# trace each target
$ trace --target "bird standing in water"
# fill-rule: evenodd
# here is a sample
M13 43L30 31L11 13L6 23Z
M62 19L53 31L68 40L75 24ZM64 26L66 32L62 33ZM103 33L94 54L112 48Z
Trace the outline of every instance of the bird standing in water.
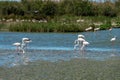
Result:
M84 35L80 34L79 33L78 37L79 38L74 41L75 45L74 46L74 50L78 49L76 48L82 45L81 44L81 43L86 40L84 40Z
M23 56L17 56L16 57L16 62L12 64L14 65L18 64L18 61L19 63L22 59L22 63L26 65L27 63L28 61L29 63L29 59L25 54L25 49L27 48L27 44L33 41L30 40L32 39L26 38L22 38L22 43L17 42L12 44L17 47L16 52L17 50L18 55L21 53L21 50L23 54L21 55Z
M115 36L109 40L112 42L114 42L116 40L116 36Z
M25 53L25 48L27 48L27 44L33 41L30 40L32 39L26 38L22 38L22 42L21 47L22 53Z
M24 52L25 54L25 48L26 48L28 43L32 42L31 39L27 38L22 38L22 43L17 42L12 44L17 47L16 51L18 52L16 53L20 53L21 50L23 54Z
M82 52L84 51L84 47L88 45L90 43L88 42L84 39L84 35L78 35L78 39L76 40L75 41L76 45L75 43L74 48L75 51L78 46L79 48Z
M17 47L16 50L17 53L19 53L21 45L21 43L17 42L12 44Z
M89 45L89 42L85 41L84 40L80 49L83 51L85 46Z
M112 46L114 46L114 42L116 41L116 36L115 36L109 40L112 42ZM115 56L114 52L114 48L113 50L113 54L112 52L111 56Z

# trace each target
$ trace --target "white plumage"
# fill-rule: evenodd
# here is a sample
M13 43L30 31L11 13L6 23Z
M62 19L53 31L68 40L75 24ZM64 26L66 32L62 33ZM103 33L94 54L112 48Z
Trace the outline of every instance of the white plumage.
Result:
M88 42L84 39L84 35L80 35L82 34L78 35L78 39L76 40L75 41L74 50L75 48L75 51L78 46L80 50L83 50L84 47L90 43Z
M81 42L85 41L86 40L82 38L78 38L78 41Z
M111 31L112 31L112 27L108 30Z
M116 40L116 36L112 38L109 40L112 42Z
M84 38L84 35L80 34L79 33L78 37L79 38L74 41L75 45L74 44L74 49L75 51L77 47L81 46L81 43L86 40L82 39Z
M83 45L88 45L90 43L86 41L85 42L84 40Z
M17 42L12 44L15 46L17 46L17 51L23 50L22 51L22 53L25 53L25 47L26 47L28 43L32 42L31 39L27 38L22 38L22 43Z
M15 46L21 46L21 43L17 42L12 44Z
M17 53L20 51L21 43L17 42L12 44L17 47L16 49Z
M89 42L85 41L83 41L83 43L80 49L83 50L86 45L89 45Z
M84 38L85 36L81 34L80 35L79 33L78 38Z

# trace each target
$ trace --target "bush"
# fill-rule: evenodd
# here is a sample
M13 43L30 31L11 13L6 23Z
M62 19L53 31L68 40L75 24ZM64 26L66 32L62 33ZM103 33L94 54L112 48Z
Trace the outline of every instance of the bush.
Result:
M110 21L106 22L105 24L101 25L100 24L100 29L103 30L111 28L111 26L112 26Z

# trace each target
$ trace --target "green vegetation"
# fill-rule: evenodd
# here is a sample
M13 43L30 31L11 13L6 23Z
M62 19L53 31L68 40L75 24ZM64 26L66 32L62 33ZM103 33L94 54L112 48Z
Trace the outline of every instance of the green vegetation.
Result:
M53 1L49 0L41 1L43 0L21 0L21 2L11 1L1 1L0 4L0 25L4 24L5 26L0 30L4 30L5 29L9 31L31 32L78 32L83 31L92 24L98 24L99 24L100 25L98 26L95 25L95 27L100 27L102 29L107 29L111 27L111 26L113 27L117 25L118 27L120 24L120 8L119 10L120 5L120 1L118 0L116 0L113 2L106 0L104 1L106 2L95 2L88 0L60 0L60 2ZM111 24L115 23L114 24L114 25ZM78 22L76 21L79 20ZM98 23L103 23L101 24ZM46 22L43 22L44 21Z
M11 23L8 25L5 26L7 27L9 31L25 32L81 32L86 30L84 29L93 25L91 24L101 24L99 25L95 25L95 27L99 27L103 30L104 29L109 29L112 25L113 28L111 20L112 21L113 21L117 24L115 25L120 26L119 22L115 22L117 20L119 19L115 17L116 18L102 17L85 17L69 16L62 16L60 17L56 17L53 19L47 22L38 22L40 21L32 22L33 21L29 22L27 21L21 22L17 22ZM77 20L80 20L78 23Z
M0 79L7 80L120 80L120 60L119 58L117 59L112 59L104 61L99 61L84 59L75 59L68 61L49 62L47 61L39 61L31 63L29 63L29 65L18 66L10 68L1 67L0 70Z
M11 24L9 27L10 32L11 31L26 32L26 31L29 32L76 32L83 31L85 27L82 28L82 26L86 26L84 25L83 23L81 27L81 25L79 24L74 23L70 22L72 23L68 22L70 23L58 22L54 21L52 22L43 23L35 22L37 23L29 22L24 22L15 24Z
M0 4L0 14L2 17L9 18L33 18L37 19L46 18L48 19L48 17L52 18L57 15L57 16L60 15L67 15L71 14L69 15L82 16L104 16L115 17L120 14L119 10L120 4L119 6L120 1L118 0L113 1L115 2L111 2L107 0L104 3L100 2L95 2L87 0L60 0L60 2L56 2L51 0L44 0L46 1L40 0L21 0L21 2L17 2L13 1L10 2L6 1L1 1Z

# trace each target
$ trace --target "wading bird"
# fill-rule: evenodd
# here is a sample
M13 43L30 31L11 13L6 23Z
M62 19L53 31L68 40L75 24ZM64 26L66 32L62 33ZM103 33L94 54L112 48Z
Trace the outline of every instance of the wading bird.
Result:
M25 54L25 50L26 48L28 43L32 42L31 39L27 38L22 38L22 43L17 42L12 44L17 47L17 50L16 50L18 54L19 55L20 52L21 54L21 50L23 54L24 55L20 56L16 56L16 63L13 63L13 65L19 64L17 63L22 60L23 64L27 65L27 63L29 60L30 59L26 56L25 56L24 52ZM20 60L20 58L21 58L21 59Z
M85 36L81 34L80 35L79 33L78 38L85 38Z
M108 29L110 30L108 31L112 31L112 27Z
M17 53L19 53L21 45L21 43L17 42L12 44L17 47L16 49Z
M116 36L115 36L109 40L112 42L112 46L114 46L114 42L116 41ZM116 55L112 53L111 55L112 57ZM114 52L114 49L113 50Z
M32 39L26 38L22 38L22 41L21 48L24 54L25 52L25 48L27 48L27 44L33 41L30 40Z
M25 48L26 48L28 43L32 42L31 39L27 38L22 38L22 43L17 42L12 44L17 47L17 50L15 50L19 53L22 49L22 53L25 53Z
M89 41L88 43L84 38L84 35L78 35L78 39L76 40L75 41L74 49L75 51L78 47L81 52L83 54L85 46L89 45Z
M109 40L112 42L114 42L116 40L116 36L115 36Z
M78 35L78 39L77 39L74 41L75 45L74 46L74 50L78 49L76 48L82 45L81 44L81 43L86 40L84 40L84 35L80 35L82 34Z
M89 42L85 41L84 40L80 49L81 50L83 51L85 46L89 45Z

